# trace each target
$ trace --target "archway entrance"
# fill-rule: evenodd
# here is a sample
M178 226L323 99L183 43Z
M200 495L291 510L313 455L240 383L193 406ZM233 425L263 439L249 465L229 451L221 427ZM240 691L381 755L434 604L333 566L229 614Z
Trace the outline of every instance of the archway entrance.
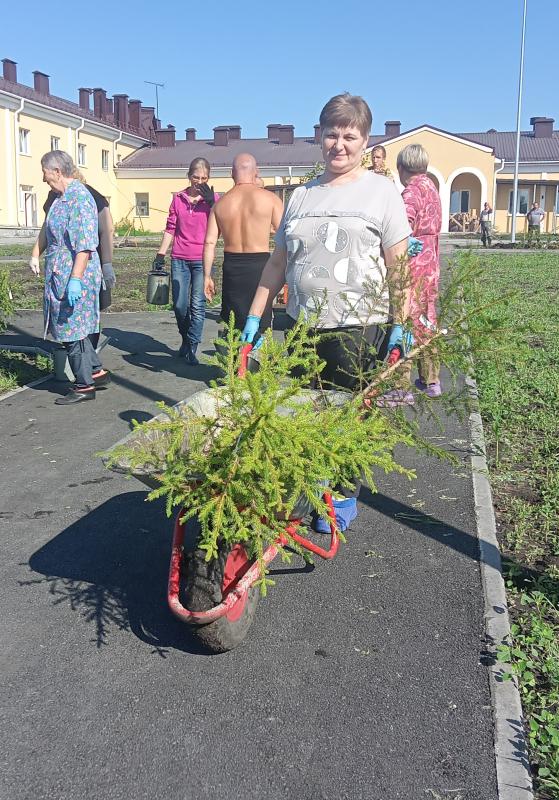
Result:
M459 173L453 180L450 189L449 232L473 232L479 229L479 216L481 209L481 200L482 190L480 178L469 172Z

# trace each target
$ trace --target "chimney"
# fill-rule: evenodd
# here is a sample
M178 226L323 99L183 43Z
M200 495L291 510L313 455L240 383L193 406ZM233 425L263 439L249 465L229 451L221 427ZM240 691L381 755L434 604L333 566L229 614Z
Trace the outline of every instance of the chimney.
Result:
M113 96L115 124L123 130L128 129L129 124L128 101L128 95L124 94L117 94Z
M553 124L555 120L551 118L541 117L532 117L529 122L533 127L533 132L534 138L552 138L553 134Z
M33 71L34 81L34 87L35 91L41 94L45 95L49 95L49 75L46 74L39 71Z
M279 137L278 137L280 145L286 144L291 145L294 141L294 125L280 125L279 128Z
M229 126L229 140L240 140L241 136L241 127L237 125L233 125L235 126Z
M195 141L196 139L196 129L194 128L187 128L186 131L186 140L189 141Z
M268 140L277 140L279 137L279 131L281 127L281 124L268 124L267 128L268 130Z
M229 138L229 130L228 126L218 126L213 129L214 131L214 146L227 146Z
M18 63L6 58L2 59L3 67L3 78L7 81L17 83L17 64Z
M385 136L391 138L399 136L401 131L401 122L392 120L393 121L385 121Z
M320 124L315 124L314 127L314 143L317 144L321 144L321 128Z
M94 114L97 118L101 119L105 116L106 112L106 91L101 88L93 88L94 106Z
M128 105L129 121L130 127L134 128L136 131L140 131L141 105L141 100L129 100Z
M89 102L90 102L91 89L87 88L79 88L79 107L83 110L89 112L90 108Z
M166 129L157 129L155 132L156 143L158 147L175 147L175 127L172 125L168 125Z

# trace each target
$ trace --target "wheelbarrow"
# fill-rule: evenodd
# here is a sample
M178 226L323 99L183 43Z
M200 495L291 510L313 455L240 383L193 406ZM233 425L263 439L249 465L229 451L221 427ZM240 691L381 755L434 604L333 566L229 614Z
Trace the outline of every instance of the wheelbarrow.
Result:
M243 544L221 545L216 558L206 561L206 552L198 548L200 527L196 519L183 520L185 509L180 509L175 518L169 572L167 597L170 610L180 620L190 625L198 639L212 652L221 653L233 649L244 640L253 621L261 591L254 584L261 576L259 563L249 558ZM281 547L296 542L301 548L325 559L332 559L338 550L339 536L332 499L329 492L324 491L323 497L328 509L330 528L330 538L328 550L298 533L303 517L312 510L308 501L302 498L296 505L276 543L265 550L263 560L266 567L278 554ZM202 414L211 414L215 398L210 390L204 390L173 406L179 413L187 409ZM152 489L159 485L156 474L148 469L132 469L125 463L112 463L108 466L115 471L136 477ZM144 431L134 431L114 446L133 445L138 436L150 435ZM241 349L240 377L246 373L251 344ZM152 421L165 419L166 415L160 414ZM109 461L110 450L104 461Z

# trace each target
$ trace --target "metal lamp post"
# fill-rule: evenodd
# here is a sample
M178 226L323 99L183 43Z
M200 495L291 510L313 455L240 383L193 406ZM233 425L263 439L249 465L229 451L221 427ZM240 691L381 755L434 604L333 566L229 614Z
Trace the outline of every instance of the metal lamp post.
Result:
M525 37L527 6L527 0L524 0L523 7L523 17L521 43L519 78L518 92L517 111L516 145L515 166L513 189L513 199L511 223L511 241L513 244L516 240L516 221L517 213L518 191L519 160L520 150L520 137L521 115L523 79L524 63Z

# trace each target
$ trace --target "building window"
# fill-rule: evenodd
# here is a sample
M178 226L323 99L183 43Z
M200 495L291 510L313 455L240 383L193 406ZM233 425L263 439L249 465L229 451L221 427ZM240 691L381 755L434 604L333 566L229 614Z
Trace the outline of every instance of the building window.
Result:
M28 129L20 128L19 131L19 153L28 155L30 152L30 132Z
M136 217L149 217L149 193L135 193Z
M51 151L58 150L60 149L60 141L59 137L55 136L51 136Z
M82 167L86 166L86 144L78 144L78 166Z
M470 209L470 194L469 190L459 190L451 192L450 209L450 214L463 213L467 213Z
M107 150L102 150L102 167L103 171L108 171L109 167L109 151Z
M517 215L526 215L529 207L531 191L527 188L519 188L517 196ZM513 199L514 193L511 189L509 193L508 213L512 215L513 203Z

